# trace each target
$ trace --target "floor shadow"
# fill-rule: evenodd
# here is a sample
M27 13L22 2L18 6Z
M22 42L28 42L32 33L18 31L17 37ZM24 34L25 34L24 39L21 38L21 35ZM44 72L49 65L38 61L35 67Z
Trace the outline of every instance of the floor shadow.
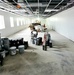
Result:
M59 48L57 49L64 48L69 48L66 46L68 45L62 42L63 43L61 43L57 41L52 41L53 48Z

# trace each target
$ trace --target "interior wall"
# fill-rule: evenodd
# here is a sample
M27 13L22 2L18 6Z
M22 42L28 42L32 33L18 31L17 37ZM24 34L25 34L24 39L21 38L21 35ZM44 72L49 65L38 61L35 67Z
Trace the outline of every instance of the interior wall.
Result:
M46 19L46 24L48 28L49 26L49 29L52 29L63 35L73 41L74 41L74 7L73 7L71 8L70 8L55 15Z
M47 21L43 18L41 18L41 25L44 25L46 22Z
M0 15L3 15L4 16L5 28L4 29L0 29L1 36L4 37L8 36L14 33L23 29L27 27L27 25L23 25L25 24L18 26L17 25L17 18L22 18L20 19L24 18L25 18L25 17L17 15L18 14L11 13L6 11L0 10ZM10 17L13 17L14 25L14 27L11 27L10 24Z

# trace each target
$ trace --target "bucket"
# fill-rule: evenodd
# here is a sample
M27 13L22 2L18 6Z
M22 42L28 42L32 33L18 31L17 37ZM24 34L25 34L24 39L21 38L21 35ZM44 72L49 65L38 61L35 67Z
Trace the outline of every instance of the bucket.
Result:
M10 47L10 55L15 55L16 53L16 47L14 46L12 47Z
M5 51L4 50L0 50L0 54L4 57L2 58L5 58Z
M24 53L24 45L20 45L19 47L18 45L19 53Z

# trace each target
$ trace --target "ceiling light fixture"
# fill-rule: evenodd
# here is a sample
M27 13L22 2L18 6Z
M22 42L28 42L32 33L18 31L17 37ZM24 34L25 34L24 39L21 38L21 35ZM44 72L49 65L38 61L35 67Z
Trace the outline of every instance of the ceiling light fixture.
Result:
M12 11L19 12L17 11L22 12L26 12L26 10L25 9L21 9L19 10L10 10Z
M46 10L50 4L52 0L50 0L47 5L45 9ZM44 12L43 15L45 12L44 10Z
M57 9L46 9L45 12L57 11L59 10Z

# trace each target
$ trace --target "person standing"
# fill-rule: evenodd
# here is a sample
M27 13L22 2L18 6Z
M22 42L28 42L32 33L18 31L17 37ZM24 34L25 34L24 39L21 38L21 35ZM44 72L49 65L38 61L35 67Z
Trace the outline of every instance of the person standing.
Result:
M43 45L42 43L43 50L47 51L47 44L48 38L48 34L49 33L45 32L43 38L42 39Z
M31 39L33 44L36 44L36 41L38 33L33 26L33 30L31 32Z

